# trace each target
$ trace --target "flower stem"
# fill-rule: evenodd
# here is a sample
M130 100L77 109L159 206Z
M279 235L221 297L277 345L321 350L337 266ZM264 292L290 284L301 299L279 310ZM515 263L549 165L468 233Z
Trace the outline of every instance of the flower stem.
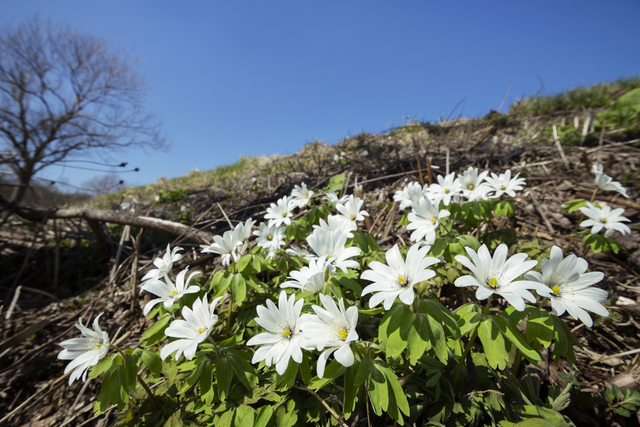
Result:
M217 344L210 335L206 338L214 345L214 348L216 352L218 359L222 358L218 347Z
M463 353L460 359L456 368L453 384L455 386L459 377L463 364L470 352L472 346L476 338L477 338L480 324L480 322L478 322ZM481 321L487 314L489 312L492 296L487 300L487 305L481 317Z
M231 325L231 317L233 302L230 295L229 304L227 318L227 327L226 331L225 338L228 338L229 336Z
M582 214L573 231L572 236L569 242L565 248L565 252L567 252L571 250L573 241L574 241L576 233L580 223L584 220L586 214ZM594 191L590 200L590 203L593 203L594 200L597 192L598 191L598 187L596 187Z
M138 381L145 390L146 391L154 406L157 410L161 410L159 406L155 399L155 395L151 391L146 383L138 373L136 374ZM122 350L116 346L110 343L110 347L116 350L122 357L124 366L126 366L126 356Z

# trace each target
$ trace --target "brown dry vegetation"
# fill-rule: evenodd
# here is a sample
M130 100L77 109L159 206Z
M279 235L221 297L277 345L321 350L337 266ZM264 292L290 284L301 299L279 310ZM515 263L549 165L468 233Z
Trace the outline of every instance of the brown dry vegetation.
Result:
M229 228L223 210L232 222L261 218L267 205L286 194L299 182L321 189L332 176L345 171L347 192L359 192L371 217L364 226L385 248L409 242L409 231L397 225L401 217L392 195L410 181L430 182L447 169L447 151L451 172L474 166L498 173L510 169L527 179L527 188L516 198L520 208L513 220L519 235L546 245L567 245L580 215L561 212L562 203L573 198L589 198L594 189L591 164L603 163L605 171L628 188L630 199L611 192L598 192L597 203L624 208L634 233L615 237L628 249L618 254L586 254L591 269L605 272L605 278L599 285L610 293L608 304L611 315L588 328L567 316L562 317L584 346L576 349L578 372L565 363L547 360L537 372L545 383L566 384L559 374L571 372L597 395L610 383L637 389L639 373L636 350L640 347L640 326L636 320L640 310L640 237L637 226L640 215L640 152L637 135L611 131L589 133L583 145L562 145L561 150L547 135L551 125L572 125L576 116L581 126L587 114L602 111L605 107L589 105L579 110L565 109L534 116L523 102L505 114L431 124L413 123L378 135L360 134L331 147L319 142L309 144L295 155L249 159L214 173L194 172L189 176L94 199L92 206L113 207L123 201L129 201L136 214L159 216L219 235ZM74 337L77 318L90 319L104 311L103 326L114 340L130 348L140 344L140 334L150 325L141 313L145 296L138 293L139 278L148 270L153 258L162 254L167 243L184 247L184 259L174 267L176 272L189 265L209 274L220 258L201 254L189 235L173 236L166 233L114 225L100 225L105 237L103 244L81 219L30 222L14 216L0 228L0 295L3 301L0 343L0 426L112 425L113 417L109 412L97 421L92 415L100 384L98 379L68 387L63 371L66 363L56 359L60 341ZM441 302L450 307L460 306L462 295L450 286L441 290ZM577 425L590 425L592 417L575 411L569 414ZM638 425L634 414L631 419L615 419L622 425ZM578 256L586 253L578 238L573 245ZM346 161L337 163L332 156L343 151ZM489 226L499 230L507 225L497 220ZM153 203L156 194L161 194L161 203ZM180 212L181 205L188 206L188 212Z

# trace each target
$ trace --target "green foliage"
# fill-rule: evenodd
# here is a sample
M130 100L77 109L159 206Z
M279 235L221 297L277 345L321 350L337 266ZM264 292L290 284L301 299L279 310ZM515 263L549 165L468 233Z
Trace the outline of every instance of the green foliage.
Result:
M627 129L632 132L640 131L640 87L630 91L616 100L609 108L602 113L597 114L600 122L596 122L596 127L605 121L608 126L618 129Z

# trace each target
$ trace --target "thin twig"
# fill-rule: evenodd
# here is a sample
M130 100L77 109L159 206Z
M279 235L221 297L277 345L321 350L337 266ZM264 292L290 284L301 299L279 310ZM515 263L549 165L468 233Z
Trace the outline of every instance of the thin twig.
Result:
M294 388L301 390L306 391L316 398L338 422L341 426L345 427L349 427L339 415L326 403L324 399L316 393L308 388L304 386L294 385Z
M221 203L217 203L218 206L222 213L229 225L231 230L234 230L234 227L232 223L224 210L220 204Z

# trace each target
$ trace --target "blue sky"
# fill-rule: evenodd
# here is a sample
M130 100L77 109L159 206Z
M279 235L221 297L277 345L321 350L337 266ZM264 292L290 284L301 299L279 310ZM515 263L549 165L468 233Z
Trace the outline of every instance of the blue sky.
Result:
M120 175L130 186L151 183L163 176L169 178L183 175L194 169L207 170L237 161L239 157L294 153L307 143L319 139L331 144L362 131L375 133L405 122L406 118L436 121L463 101L454 116L475 117L498 107L511 83L508 103L538 91L543 81L545 94L640 74L640 1L623 0L614 2L594 1L399 1L206 1L196 2L136 1L0 0L0 25L4 26L25 20L35 13L102 38L140 60L139 73L151 83L145 106L163 119L163 130L173 143L169 153L130 151L113 157L140 168L140 173ZM97 173L52 167L40 176L79 185Z

